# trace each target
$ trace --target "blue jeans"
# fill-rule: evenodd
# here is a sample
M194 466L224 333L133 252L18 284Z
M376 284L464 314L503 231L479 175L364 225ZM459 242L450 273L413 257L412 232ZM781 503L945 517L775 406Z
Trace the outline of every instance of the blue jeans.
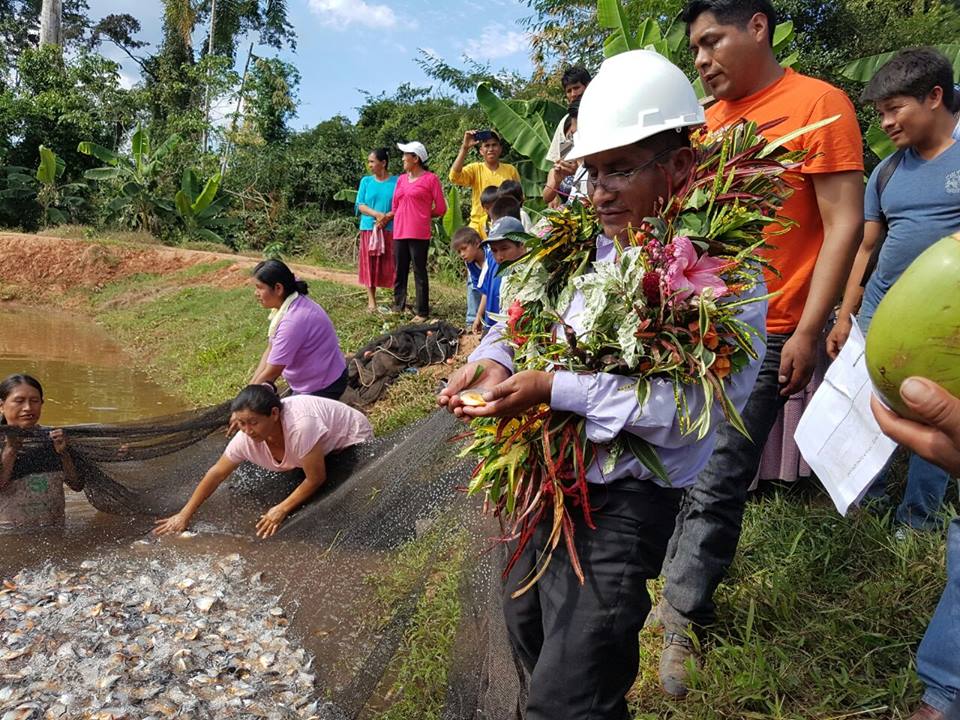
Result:
M479 306L482 296L482 294L478 288L474 288L468 279L467 286L467 299L466 322L468 325L473 323L476 317Z
M957 709L960 689L960 518L954 518L949 525L946 552L947 576L946 585L917 652L917 674L927 688L922 701L952 718Z
M941 526L938 516L950 478L948 473L911 452L909 458L906 487L902 499L895 513L895 521L918 530L936 530ZM887 498L886 487L888 468L884 468L874 480L865 497L869 499L880 499Z

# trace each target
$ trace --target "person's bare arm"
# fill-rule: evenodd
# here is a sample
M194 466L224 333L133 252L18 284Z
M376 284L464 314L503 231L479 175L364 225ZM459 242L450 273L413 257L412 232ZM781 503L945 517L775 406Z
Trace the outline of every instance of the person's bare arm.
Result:
M249 384L257 384L269 382L273 382L281 376L285 366L283 365L276 365L264 362Z
M475 130L469 130L464 133L464 138L457 156L454 161L449 173L449 180L455 184L463 184L461 180L461 175L463 171L467 155L470 149L479 143L474 136Z
M885 232L885 226L879 222L869 221L864 224L863 239L855 257L839 309L836 323L827 339L827 351L831 358L835 358L842 348L848 338L851 328L850 316L858 312L862 300L863 292L862 281L867 265L876 245L880 242Z
M267 346L264 351L252 376L249 384L256 384L256 379L262 372L267 363L268 358L271 350L271 344L268 342Z
M22 442L19 438L15 439L11 436L7 436L0 452L0 490L6 487L11 480L17 454L21 446Z
M73 490L78 492L83 490L84 486L84 481L79 475L72 456L67 446L67 441L63 430L58 428L51 431L50 436L55 451L59 455L64 474L64 483Z
M862 239L863 219L863 176L859 170L811 175L807 176L813 183L824 228L824 240L816 262L807 299L797 328L782 348L779 376L782 396L790 396L809 384L815 368L819 338L848 276L858 247Z
M319 442L314 447L302 460L305 479L281 502L271 508L261 516L256 526L257 536L263 539L273 536L287 516L291 512L308 500L326 482L325 461L325 455Z
M197 510L232 472L237 468L239 464L229 459L226 455L222 455L218 460L206 473L184 507L176 514L170 517L156 521L155 534L161 535L181 532L186 529L192 516Z
M478 304L477 312L471 328L472 332L477 333L481 332L483 325L483 319L486 311L487 301L487 295L482 293L481 298Z

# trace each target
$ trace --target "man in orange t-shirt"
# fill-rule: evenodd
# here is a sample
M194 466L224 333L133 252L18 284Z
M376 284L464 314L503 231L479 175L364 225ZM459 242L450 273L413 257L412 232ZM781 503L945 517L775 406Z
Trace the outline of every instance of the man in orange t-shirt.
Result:
M735 555L748 488L756 474L766 439L786 399L809 383L815 367L819 339L848 274L862 234L863 202L863 164L861 136L853 105L843 92L827 83L780 67L771 48L776 13L768 0L690 0L683 14L698 73L718 102L707 111L708 130L716 130L744 118L761 124L784 119L762 133L770 140L837 115L836 121L787 143L787 148L809 151L792 194L780 213L794 224L770 234L768 256L775 271L766 273L769 291L779 293L768 302L767 349L757 382L742 415L752 441L725 422L718 430L716 448L710 462L683 500L664 566L665 586L657 614L664 626L664 645L660 665L660 680L666 693L679 697L687 693L688 660L698 658L687 629L699 630L714 621L713 595Z

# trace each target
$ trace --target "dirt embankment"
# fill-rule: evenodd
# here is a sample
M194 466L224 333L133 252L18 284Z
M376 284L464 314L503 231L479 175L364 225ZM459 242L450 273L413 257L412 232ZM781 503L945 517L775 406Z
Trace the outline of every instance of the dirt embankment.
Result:
M160 274L171 273L194 265L229 260L231 264L204 278L204 283L227 287L241 285L249 280L250 269L258 262L259 258L162 246L96 242L16 233L0 233L0 299L16 299L27 302L39 299L57 299L64 304L70 304L69 292L78 288L97 289L107 284L133 275L145 273ZM357 285L356 274L325 270L310 266L291 265L295 272L305 279L327 280L349 285Z

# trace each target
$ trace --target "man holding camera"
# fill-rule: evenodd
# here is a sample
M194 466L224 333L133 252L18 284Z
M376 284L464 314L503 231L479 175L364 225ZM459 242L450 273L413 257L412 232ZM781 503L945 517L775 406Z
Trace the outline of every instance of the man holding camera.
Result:
M490 186L498 187L506 180L521 181L514 165L499 162L503 149L499 135L491 130L468 130L465 134L460 150L449 172L449 179L454 184L471 188L471 215L469 225L485 238L487 217L486 213L479 198L484 189ZM468 151L475 146L478 150L483 162L475 162L464 165Z

